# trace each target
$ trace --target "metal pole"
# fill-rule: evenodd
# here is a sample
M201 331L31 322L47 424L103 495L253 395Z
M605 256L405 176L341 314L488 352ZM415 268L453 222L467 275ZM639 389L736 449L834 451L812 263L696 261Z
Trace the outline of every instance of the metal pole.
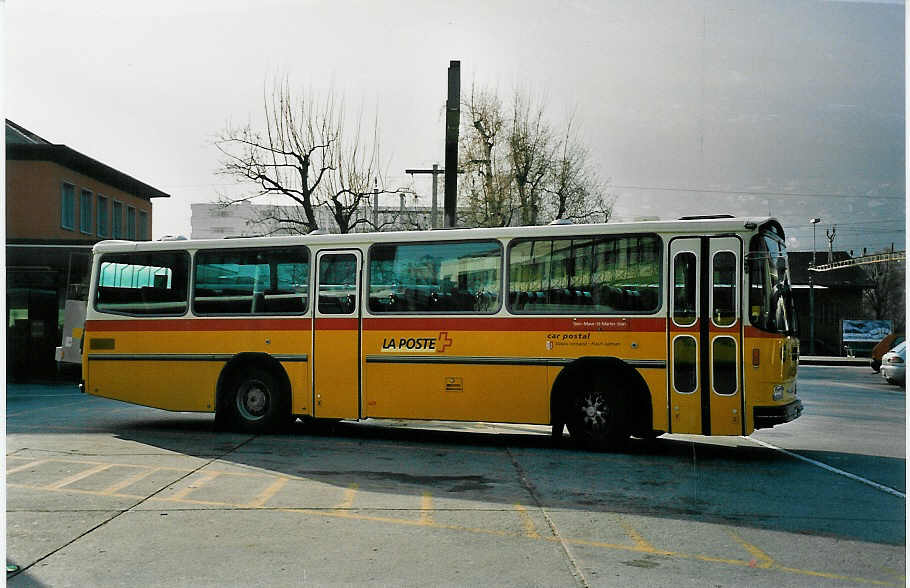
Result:
M439 228L438 221L438 198L437 179L440 174L445 174L445 169L439 169L438 164L433 164L432 169L406 169L404 172L411 175L416 174L432 174L433 178L432 189L432 200L431 213L430 228L434 229ZM418 196L415 193L415 198ZM416 207L416 199L415 204Z
M372 215L373 229L374 231L378 230L378 188L376 185L376 181L374 178L374 184L373 207Z
M811 269L815 267L816 247L816 226L820 219L810 219L810 222L813 226L813 253L809 273L809 339L809 355L815 355L815 334L814 311L814 273Z
M458 167L458 141L460 121L460 60L451 60L448 71L448 93L446 107L445 164L444 213L444 223L447 228L456 226L457 177Z
M431 228L435 229L438 228L437 217L438 198L437 197L438 192L437 188L438 164L433 164L432 169L432 192L431 215Z

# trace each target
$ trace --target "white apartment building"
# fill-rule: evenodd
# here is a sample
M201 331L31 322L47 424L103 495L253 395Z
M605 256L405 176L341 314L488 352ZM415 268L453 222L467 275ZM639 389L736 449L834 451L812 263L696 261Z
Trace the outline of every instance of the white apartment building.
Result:
M202 239L251 236L300 234L301 231L274 219L281 218L302 218L302 212L299 207L240 202L228 205L214 202L191 204L191 239ZM431 228L431 208L427 206L407 205L407 196L401 195L399 206L379 206L374 217L372 203L365 204L355 217L363 221L356 225L355 232L368 232L374 230L374 225L383 231L400 230L423 230ZM329 210L322 206L316 208L317 221L321 230L336 233L338 228ZM442 209L438 213L438 224L442 223Z

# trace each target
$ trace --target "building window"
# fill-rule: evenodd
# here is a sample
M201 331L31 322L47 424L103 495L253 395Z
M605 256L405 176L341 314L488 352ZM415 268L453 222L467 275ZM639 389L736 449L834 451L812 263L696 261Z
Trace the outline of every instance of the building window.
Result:
M72 230L75 228L75 188L73 185L64 183L62 187L61 216L61 224L62 228Z
M108 230L108 209L107 198L106 198L98 194L97 201L97 237L106 237Z
M147 212L143 211L139 211L138 216L138 236L139 240L149 240L148 229L148 216Z
M81 192L80 205L80 231L84 234L90 234L92 231L92 205L93 195L91 191L83 189Z
M112 237L115 239L119 239L123 237L122 203L120 202L114 201L112 205Z
M132 207L128 206L127 209L127 239L132 240L136 240L136 209Z

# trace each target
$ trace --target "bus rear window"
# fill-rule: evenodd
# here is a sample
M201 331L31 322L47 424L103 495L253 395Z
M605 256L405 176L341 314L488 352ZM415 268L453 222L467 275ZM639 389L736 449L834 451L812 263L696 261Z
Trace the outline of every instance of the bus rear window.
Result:
M189 268L189 255L185 252L134 252L128 253L103 255L100 262L95 295L95 308L102 312L137 315L183 315L187 308L187 288Z

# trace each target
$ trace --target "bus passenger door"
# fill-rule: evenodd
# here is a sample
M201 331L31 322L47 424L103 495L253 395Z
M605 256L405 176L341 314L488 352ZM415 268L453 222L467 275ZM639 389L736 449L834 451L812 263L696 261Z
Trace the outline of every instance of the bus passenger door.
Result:
M703 345L702 334L705 310L701 302L702 294L702 255L700 238L677 238L670 242L669 264L670 306L668 321L669 367L668 379L669 397L669 432L680 433L701 434L703 426L702 414L703 399L702 362L701 358Z
M361 253L356 250L322 251L317 254L316 299L314 306L312 359L314 416L318 418L338 418L355 419L360 417L360 329Z
M739 237L710 237L709 246L708 274L710 315L709 324L709 342L710 430L705 432L712 435L741 435L745 433L743 425L742 345L741 276L742 245Z

